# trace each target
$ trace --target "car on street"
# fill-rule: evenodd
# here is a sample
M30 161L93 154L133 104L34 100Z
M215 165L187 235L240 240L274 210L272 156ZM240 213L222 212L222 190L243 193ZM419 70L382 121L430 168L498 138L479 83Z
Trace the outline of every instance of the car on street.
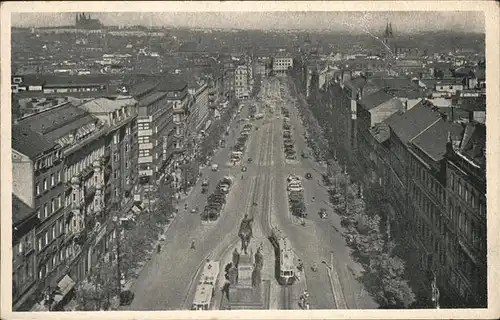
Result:
M218 164L212 164L211 166L211 170L214 171L218 171Z
M241 170L243 171L241 172L246 172L247 171L247 167L245 166L243 166Z
M299 176L295 175L290 175L287 179L288 182L297 181L301 181L301 178Z
M309 172L305 174L305 178L309 180L313 178L312 177L311 172L310 174Z
M326 219L328 216L327 210L325 208L321 208L319 212L319 214L321 218L322 219Z
M248 158L248 163L252 163L253 159L252 161L252 158Z

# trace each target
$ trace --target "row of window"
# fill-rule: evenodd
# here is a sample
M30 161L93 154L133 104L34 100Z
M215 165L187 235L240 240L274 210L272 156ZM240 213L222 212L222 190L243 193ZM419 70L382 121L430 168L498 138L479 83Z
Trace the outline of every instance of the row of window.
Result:
M477 191L473 188L463 179L457 176L451 171L449 175L450 186L451 190L455 192L469 205L473 208L479 208L479 213L483 215L484 205L481 200L477 195Z
M63 196L61 192L57 197L52 198L51 200L46 203L45 203L37 209L37 217L42 221L60 209L64 207L63 201Z
M51 174L49 179L45 178L44 178L42 183L38 182L36 184L36 196L37 196L49 190L54 187L62 181L62 174L61 170Z
M35 170L39 170L43 168L47 168L53 165L53 163L57 160L61 159L62 155L60 150L59 150L43 157L35 162L34 167L35 165Z
M477 222L475 222L474 218L469 216L465 210L459 205L455 205L453 201L449 199L448 207L452 221L457 229L463 234L469 244L476 250L481 251L485 250L484 243L485 242L481 231Z
M65 169L65 173L66 181L69 182L73 176L75 176L88 167L96 160L102 156L104 155L104 147L101 147L93 151L84 158L77 163L72 165Z
M14 283L16 288L22 288L25 283L29 281L32 281L34 276L34 256L31 256L30 258L24 261L22 266L13 272L13 285ZM13 295L15 295L15 292L13 292Z
M74 253L72 246L68 246L62 250L60 250L58 254L54 254L51 259L48 259L46 263L39 268L38 273L38 279L41 280L45 278L48 274L56 268L67 259L72 257Z
M40 234L37 238L37 243L39 253L41 251L49 244L55 239L61 235L64 234L64 218L62 217L58 220L49 228L42 234Z

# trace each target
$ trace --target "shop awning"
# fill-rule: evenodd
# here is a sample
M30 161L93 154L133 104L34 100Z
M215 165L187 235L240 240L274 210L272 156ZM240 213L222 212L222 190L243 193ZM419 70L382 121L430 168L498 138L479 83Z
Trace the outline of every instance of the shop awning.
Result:
M75 282L67 275L65 275L58 284L58 289L59 287L58 293L54 298L54 299L56 303L61 301L74 287L75 286Z

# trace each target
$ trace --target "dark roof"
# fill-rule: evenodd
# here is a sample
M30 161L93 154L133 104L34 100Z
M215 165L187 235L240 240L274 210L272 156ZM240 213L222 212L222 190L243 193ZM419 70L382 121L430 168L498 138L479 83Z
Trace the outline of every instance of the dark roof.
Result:
M387 88L401 90L414 90L419 88L418 84L414 83L411 79L405 78L397 78L382 77L378 78L372 78L368 81L372 82L381 88Z
M441 69L445 69L450 70L448 69L452 68L452 64L451 63L441 62L435 62L428 64L429 69L430 68Z
M455 137L460 137L463 131L462 125L441 119L418 134L411 142L414 146L423 152L436 162L442 160L447 151L446 147L448 140L448 136Z
M160 99L166 95L168 94L164 92L153 92L142 98L141 99L139 102L139 106L146 106Z
M119 93L109 93L110 91L108 88L108 91L89 91L75 92L53 93L44 93L41 91L36 92L32 91L33 92L28 91L16 93L14 94L15 98L21 99L26 98L35 98L33 97L41 98L60 97L64 97L69 96L79 98L89 98L110 97L114 97L119 95Z
M46 151L53 149L56 145L55 142L48 141L45 137L31 129L27 125L19 124L14 124L12 127L12 149L13 149L27 156L32 159L36 158L38 155L42 154Z
M26 75L20 75L23 79L23 84L27 83L28 84L34 83L35 84L53 85L72 84L87 84L91 83L96 84L106 84L112 82L120 82L124 75L114 74L101 74L79 75L64 75L42 74L28 74Z
M413 138L427 127L441 119L441 114L438 112L433 110L429 107L424 105L422 100L406 112L397 112L384 121L390 126L393 133L405 144L406 144Z
M131 86L129 90L129 92L132 96L136 97L144 94L153 89L158 85L158 81L153 79L148 79Z
M357 78L352 78L344 84L352 89L357 89L361 88L366 84L367 80L365 77L355 77Z
M157 90L162 91L179 91L184 89L187 85L187 83L182 77L178 75L170 74L171 75L167 75L163 76L158 85Z
M387 93L383 90L380 90L367 96L358 102L362 106L367 110L369 110L376 107L385 102L393 98L393 96Z
M87 124L94 122L95 118L89 113L68 103L68 104L41 112L23 119L19 120L19 123L24 125L45 136L44 137L50 141L54 141L66 135Z
M484 96L480 97L463 97L459 103L457 107L464 110L471 111L486 111L486 98L487 97Z
M484 167L486 160L485 156L484 151L486 147L486 128L484 124L479 123L475 122L470 122L472 123L467 123L462 142L460 148L460 152L470 160L474 161L477 164Z
M16 225L35 213L33 208L32 208L25 203L16 196L17 195L12 194L12 219L13 225Z
M35 213L35 211L22 201L14 195L12 195L12 242L14 245L17 241L40 223L40 220Z

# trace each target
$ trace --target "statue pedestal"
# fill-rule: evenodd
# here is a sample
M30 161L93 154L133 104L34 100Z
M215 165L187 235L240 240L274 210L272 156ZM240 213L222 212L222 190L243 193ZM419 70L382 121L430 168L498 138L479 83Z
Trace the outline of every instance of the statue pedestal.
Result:
M229 301L223 300L221 305L223 308L240 309L269 309L270 281L267 280L263 281L258 277L258 284L252 287L252 275L254 272L254 263L252 253L248 254L242 254L240 257L238 269L238 279L237 283L229 287Z
M250 255L241 255L240 258L238 269L238 280L237 287L242 288L252 288L252 279L253 265L251 260L252 260Z

